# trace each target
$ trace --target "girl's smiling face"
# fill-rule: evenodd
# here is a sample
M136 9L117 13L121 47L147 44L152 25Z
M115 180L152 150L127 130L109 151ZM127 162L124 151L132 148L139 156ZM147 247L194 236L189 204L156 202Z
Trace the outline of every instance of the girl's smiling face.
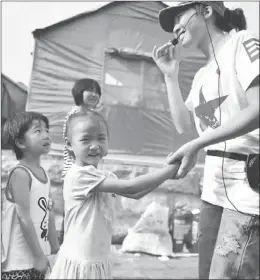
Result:
M93 91L84 91L83 94L83 103L85 107L89 109L94 108L95 108L98 103L100 98L99 94Z
M76 159L76 163L81 166L92 165L96 167L101 159L107 154L108 148L108 137L107 128L105 124L100 119L94 118L89 119L85 117L79 117L74 119L71 124L71 145Z

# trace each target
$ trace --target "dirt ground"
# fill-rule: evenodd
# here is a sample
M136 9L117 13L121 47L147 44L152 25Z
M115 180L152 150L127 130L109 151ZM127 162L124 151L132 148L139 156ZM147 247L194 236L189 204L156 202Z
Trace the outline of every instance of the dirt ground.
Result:
M160 260L156 257L147 255L123 254L115 254L114 261L114 279L198 279L198 268L197 270L198 262L198 257L194 255L191 257L181 256L164 261Z

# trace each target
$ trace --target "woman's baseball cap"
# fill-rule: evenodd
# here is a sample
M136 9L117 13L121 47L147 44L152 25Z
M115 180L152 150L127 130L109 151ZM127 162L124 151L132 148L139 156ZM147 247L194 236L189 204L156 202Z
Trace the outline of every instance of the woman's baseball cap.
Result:
M160 11L159 16L159 21L161 26L164 31L172 33L173 32L174 24L174 20L177 15L182 11L187 9L188 7L193 5L197 3L198 4L204 4L212 7L212 9L222 17L224 17L224 13L226 9L224 5L223 1L181 1L175 6L168 7Z

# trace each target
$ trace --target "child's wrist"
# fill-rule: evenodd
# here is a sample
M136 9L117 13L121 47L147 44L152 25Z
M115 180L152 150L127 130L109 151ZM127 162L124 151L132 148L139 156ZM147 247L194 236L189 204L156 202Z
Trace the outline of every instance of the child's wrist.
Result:
M45 256L43 252L39 252L37 253L33 253L34 259L41 259L45 258Z
M174 179L174 177L176 174L181 164L181 161L177 160L179 161L175 161L174 163L167 165L170 174L169 178L170 177L169 179Z
M173 170L174 170L173 165L171 165L167 164L166 166L165 164L166 171L169 178L173 177L172 176Z
M51 249L51 254L57 254L60 248L61 247L58 247Z

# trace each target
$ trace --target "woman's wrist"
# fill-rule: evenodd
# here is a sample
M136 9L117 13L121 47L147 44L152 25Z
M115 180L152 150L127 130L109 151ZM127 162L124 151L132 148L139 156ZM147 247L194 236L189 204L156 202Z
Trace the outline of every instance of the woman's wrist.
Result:
M200 137L198 138L197 138L194 140L193 141L197 150L199 150L205 148L207 145L206 146L202 138Z

